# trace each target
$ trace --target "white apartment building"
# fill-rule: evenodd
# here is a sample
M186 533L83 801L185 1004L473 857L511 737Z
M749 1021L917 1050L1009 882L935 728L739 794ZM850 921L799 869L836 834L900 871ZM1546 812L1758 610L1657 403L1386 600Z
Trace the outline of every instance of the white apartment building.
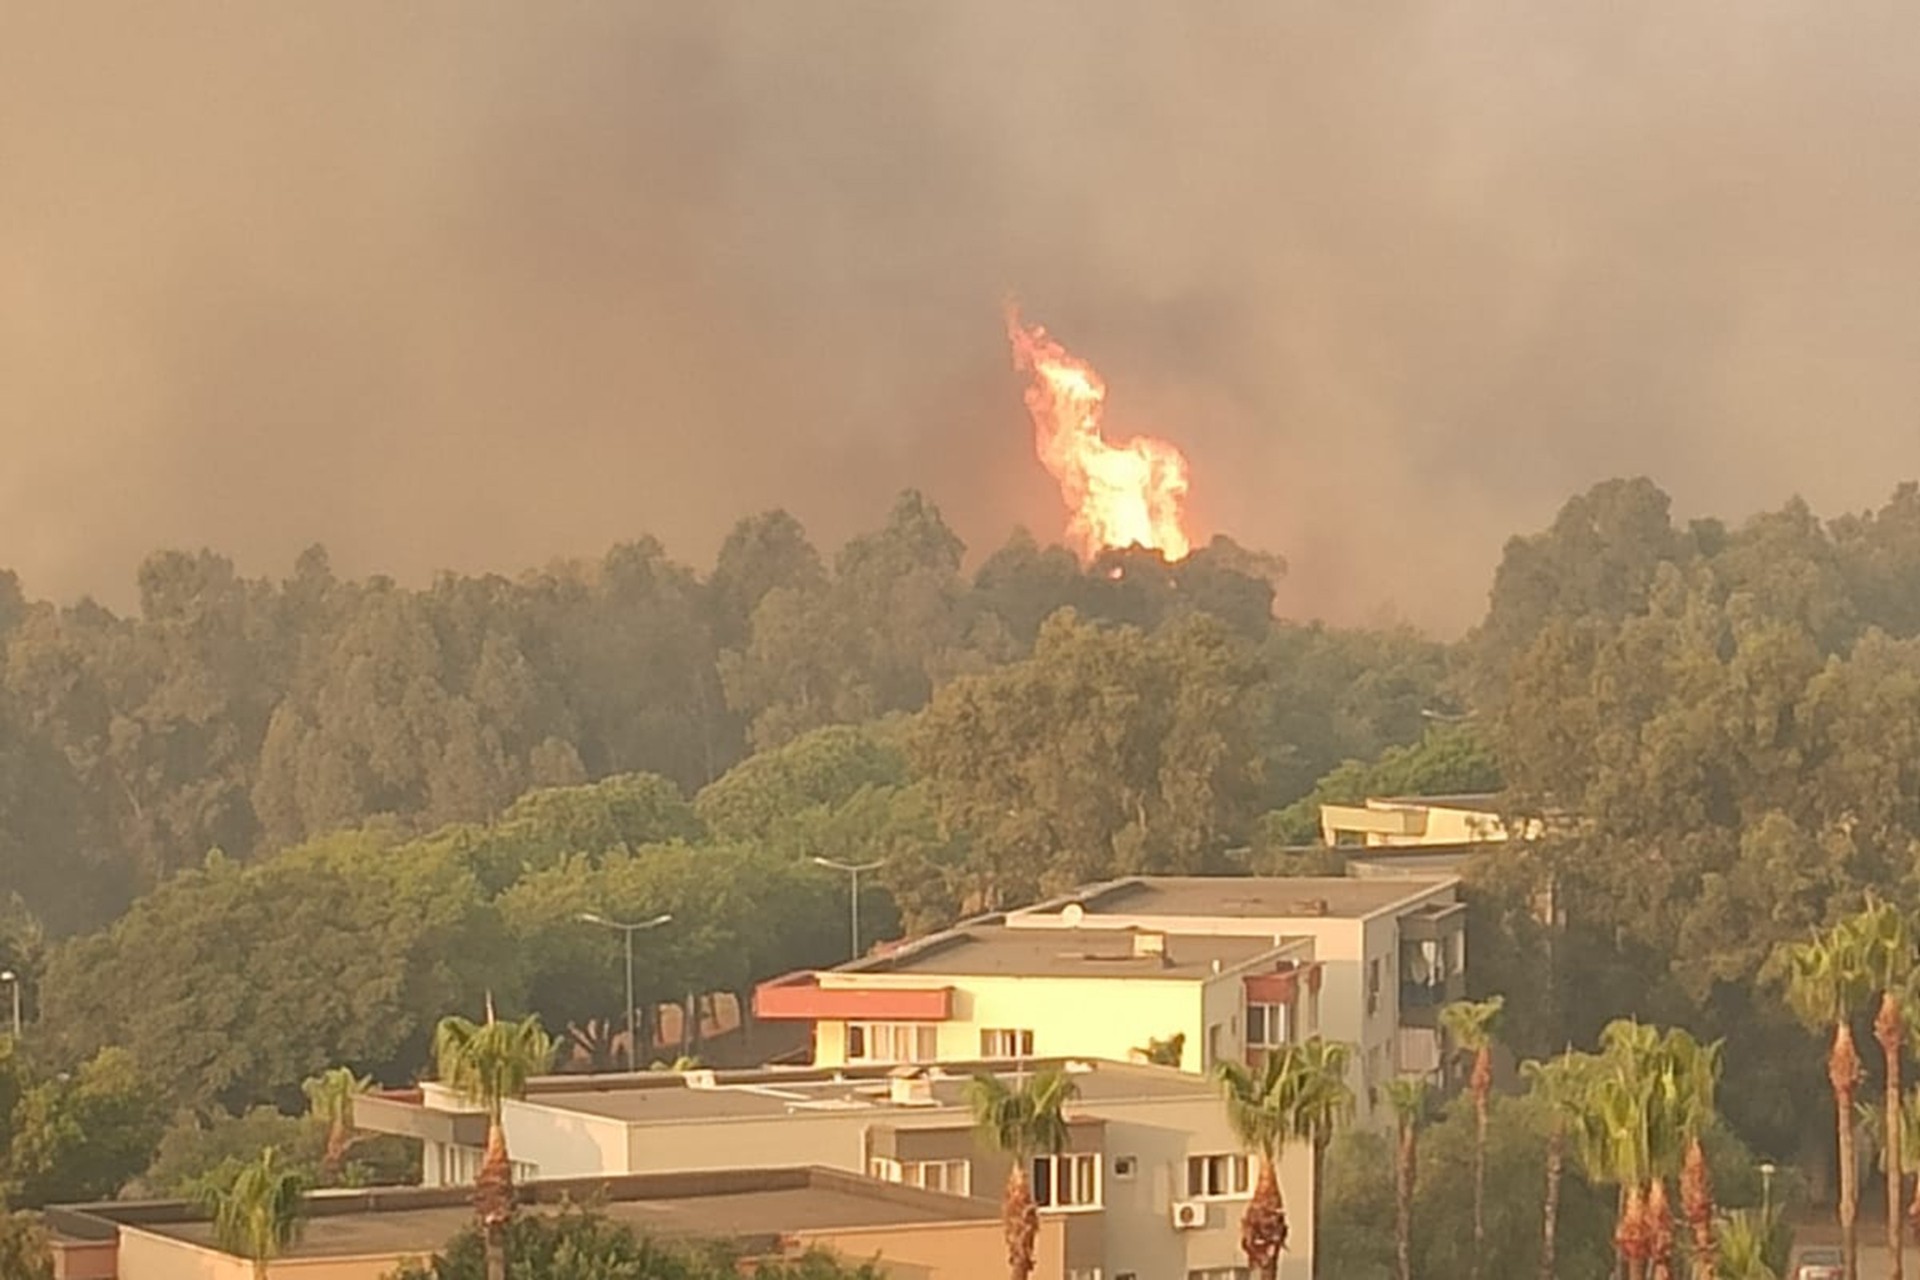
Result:
M753 1000L757 1018L801 1020L812 1024L816 1067L1070 1056L1139 1061L1154 1040L1181 1044L1178 1066L1195 1073L1311 1034L1318 1024L1319 976L1310 939L1273 934L1177 933L1151 928L1014 928L1011 918L989 916L832 970L794 974L762 985Z
M863 1067L542 1078L503 1111L509 1150L528 1176L542 1179L635 1173L819 1165L959 1195L997 1200L1009 1163L978 1144L965 1101L965 1082L973 1072L994 1071L1010 1081L1043 1064L1037 1061L1015 1069L1002 1062L930 1067ZM1238 1241L1240 1216L1251 1193L1251 1168L1229 1129L1219 1091L1210 1081L1174 1069L1104 1061L1066 1060L1080 1097L1068 1110L1070 1138L1063 1153L1037 1159L1030 1173L1045 1222L1063 1232L1064 1274L1071 1280L1248 1280ZM469 1167L484 1143L485 1119L432 1083L410 1093L364 1096L354 1103L357 1127L422 1138L430 1183L439 1170ZM1280 1267L1280 1280L1308 1280L1311 1274L1315 1186L1309 1149L1290 1148L1278 1170L1290 1224L1290 1242Z

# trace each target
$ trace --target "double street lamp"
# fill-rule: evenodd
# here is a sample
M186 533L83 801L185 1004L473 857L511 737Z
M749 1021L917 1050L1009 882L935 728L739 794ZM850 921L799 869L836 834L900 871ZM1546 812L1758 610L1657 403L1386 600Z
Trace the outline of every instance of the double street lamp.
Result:
M859 877L861 873L876 870L885 864L883 860L862 864L847 864L815 855L810 861L822 867L848 874L851 878L850 903L852 959L857 961L861 955L859 919Z
M576 917L579 921L618 930L624 934L626 973L626 991L628 1046L627 1056L629 1071L637 1071L637 1035L634 978L633 939L635 933L663 926L673 919L669 912L648 920L630 923L615 920L593 912L583 912Z

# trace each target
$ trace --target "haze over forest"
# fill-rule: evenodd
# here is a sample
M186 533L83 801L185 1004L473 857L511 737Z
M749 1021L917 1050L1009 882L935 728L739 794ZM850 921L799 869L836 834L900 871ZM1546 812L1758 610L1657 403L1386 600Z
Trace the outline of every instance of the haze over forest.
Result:
M1908 5L1821 8L1763 0L1729 24L1721 6L1488 4L1375 14L1343 6L1012 5L629 6L559 11L487 3L158 9L58 4L9 11L0 45L0 412L10 455L0 478L0 545L33 594L134 603L134 568L155 545L219 547L247 573L283 573L303 546L324 541L343 574L505 569L657 534L678 559L705 564L740 513L783 505L827 546L873 524L902 487L923 489L981 559L1019 522L1052 541L1064 520L1053 484L1035 463L998 316L1009 291L1108 376L1113 426L1166 436L1192 459L1195 527L1288 557L1279 612L1355 621L1388 609L1444 632L1479 618L1501 542L1603 476L1653 473L1684 515L1771 509L1796 490L1825 513L1874 505L1920 462L1913 426L1920 261L1910 229L1920 185Z

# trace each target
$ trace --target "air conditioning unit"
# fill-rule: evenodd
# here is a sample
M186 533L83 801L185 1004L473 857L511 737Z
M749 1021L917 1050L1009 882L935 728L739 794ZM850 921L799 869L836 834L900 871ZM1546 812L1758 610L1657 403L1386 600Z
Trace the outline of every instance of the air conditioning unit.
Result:
M1171 1221L1175 1230L1191 1230L1205 1227L1207 1219L1206 1204L1189 1201L1183 1202L1177 1201L1171 1205Z

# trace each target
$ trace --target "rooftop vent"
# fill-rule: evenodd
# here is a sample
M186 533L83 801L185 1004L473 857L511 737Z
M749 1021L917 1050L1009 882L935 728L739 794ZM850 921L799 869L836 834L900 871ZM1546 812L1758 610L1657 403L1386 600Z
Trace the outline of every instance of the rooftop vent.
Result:
M685 1085L690 1088L707 1089L712 1089L716 1087L716 1079L715 1072L711 1069L692 1069L684 1073Z
M894 1106L909 1107L930 1107L938 1105L932 1089L932 1081L923 1074L916 1073L910 1076L896 1075L891 1078L889 1100Z
M1167 954L1167 940L1164 932L1152 931L1140 931L1133 934L1131 955L1135 958L1157 957L1165 958Z
M1306 917L1319 917L1326 916L1330 910L1328 900L1324 898L1297 899L1290 904L1290 914Z

